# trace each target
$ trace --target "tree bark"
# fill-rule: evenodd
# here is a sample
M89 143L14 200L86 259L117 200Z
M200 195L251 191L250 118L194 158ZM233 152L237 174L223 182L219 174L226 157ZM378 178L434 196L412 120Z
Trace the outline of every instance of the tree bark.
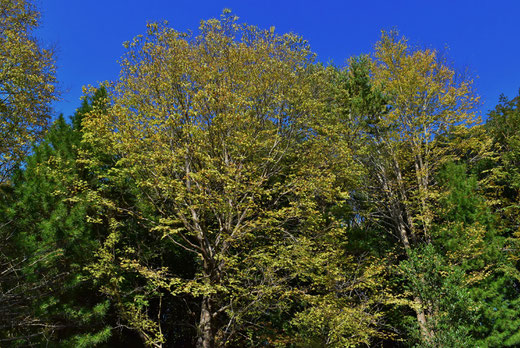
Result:
M199 325L199 337L197 341L197 348L214 348L215 344L214 336L214 332L212 315L211 296L209 295L205 295L202 300L201 312L200 316Z
M413 238L414 236L413 223L412 223L410 214L406 204L404 206L395 210L398 212L397 216L398 229L403 246L408 257L411 255L411 247L408 236L407 223L411 232ZM420 296L414 294L413 296L416 306L415 310L418 324L420 329L422 338L424 342L430 342L434 334L428 329L427 318L424 308L424 304ZM393 152L392 154L396 173L397 185L399 189L400 199L403 203L408 200L404 186L403 177L398 163ZM423 281L422 277L420 281Z
M427 322L427 318L425 313L424 306L423 302L420 296L415 295L413 296L416 307L414 309L416 313L417 320L421 333L422 338L424 342L428 342L433 338L433 333L428 329ZM406 253L409 256L411 252L411 247L409 241L408 235L405 224L401 216L399 219L399 223L398 227L400 236Z

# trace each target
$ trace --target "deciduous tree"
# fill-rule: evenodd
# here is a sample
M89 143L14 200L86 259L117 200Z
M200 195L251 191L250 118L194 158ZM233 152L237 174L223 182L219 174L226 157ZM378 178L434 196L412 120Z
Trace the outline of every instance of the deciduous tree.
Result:
M55 69L52 50L44 48L33 36L33 31L37 28L39 15L32 2L24 0L0 0L0 58L1 62L0 73L0 184L8 180L13 168L31 148L33 142L38 140L47 127L51 112L50 103L57 99Z
M357 154L356 158L362 163L366 171L365 188L360 190L362 201L373 207L366 216L397 237L407 258L415 255L414 248L430 243L432 238L431 230L436 211L434 205L439 196L438 188L435 184L435 175L442 164L455 158L457 154L447 136L466 132L469 127L478 121L474 113L474 107L478 101L471 88L471 81L458 78L454 70L447 66L434 50L417 50L409 46L405 38L400 38L396 32L383 32L381 39L376 45L373 57L366 57L352 61L343 88L344 92L338 100L343 106L344 119L352 126L346 128L359 130L352 134ZM424 304L424 299L417 293L412 296L414 309L424 342L433 339L434 333L429 329L428 320L436 314Z
M99 264L91 266L94 276L110 278L110 267L134 271L146 279L156 297L165 292L177 297L188 295L200 301L197 329L199 347L251 344L246 337L263 337L272 342L283 342L283 336L296 343L273 324L277 314L290 321L295 312L302 311L292 325L306 328L306 337L323 337L337 345L367 343L378 331L372 304L361 304L377 286L373 280L381 270L354 267L353 258L341 258L341 250L336 249L345 229L331 211L337 200L346 200L351 171L352 158L349 146L334 146L339 139L321 117L324 110L321 69L313 66L312 54L306 42L292 34L279 35L274 32L238 23L234 16L225 13L222 18L202 22L199 36L192 37L161 25L149 24L147 33L127 44L128 51L123 59L120 80L109 88L111 105L107 113L92 112L84 123L86 130L85 140L93 150L102 149L116 155L117 165L100 179L108 184L126 181L134 185L143 205L124 208L127 213L138 217L150 232L163 238L165 257L181 250L191 253L198 262L195 276L176 274L167 266L153 268L132 254L138 247L120 248L125 226L114 222L114 233L99 253ZM161 346L165 340L160 321L147 315L147 296L125 307L127 316L149 345ZM115 285L106 293L117 298L122 277L113 276ZM309 328L313 318L336 323ZM329 263L341 266L336 270L320 268ZM276 334L267 338L260 332L268 332L269 325ZM118 210L117 204L106 200L106 205ZM364 281L356 282L349 278L354 274ZM354 323L363 312L366 320ZM353 295L358 288L366 297ZM293 301L299 301L308 305L296 306Z

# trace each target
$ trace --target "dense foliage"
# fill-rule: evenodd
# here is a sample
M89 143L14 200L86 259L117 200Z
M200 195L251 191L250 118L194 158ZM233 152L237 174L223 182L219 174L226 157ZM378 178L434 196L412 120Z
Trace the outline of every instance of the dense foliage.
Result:
M226 10L219 19L203 21L196 34L181 33L163 24L149 24L146 33L125 44L119 80L88 89L81 105L68 123L61 115L29 152L27 147L45 127L50 102L54 97L54 74L50 52L38 49L26 32L36 25L37 12L25 1L2 1L2 40L18 34L25 49L3 45L0 53L9 67L11 56L25 64L28 50L41 59L34 77L12 80L24 87L0 104L1 130L17 125L14 141L5 136L0 153L0 309L0 346L113 347L356 347L360 346L443 347L496 347L520 345L519 209L520 179L520 96L510 100L504 97L483 124L476 115L478 100L470 80L460 77L434 50L414 48L396 32L384 32L372 54L351 58L345 68L318 64L307 42L299 37L243 24ZM2 78L10 92L12 83Z
M40 138L43 131L47 128L50 117L50 103L57 98L55 71L52 50L41 47L36 39L32 37L32 33L38 24L39 14L31 2L23 0L0 0L0 58L1 62L0 75L0 185L7 180L16 164L30 150L32 143Z

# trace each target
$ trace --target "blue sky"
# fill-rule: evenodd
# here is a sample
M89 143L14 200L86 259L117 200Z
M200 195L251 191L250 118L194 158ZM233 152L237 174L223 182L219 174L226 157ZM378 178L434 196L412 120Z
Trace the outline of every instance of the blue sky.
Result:
M243 21L264 28L275 26L278 33L294 32L306 38L320 61L341 65L351 56L371 52L383 29L396 28L415 45L443 50L458 70L468 69L475 80L476 91L482 98L483 104L481 109L483 113L494 107L501 92L510 97L516 96L520 87L520 1L508 0L486 1L482 0L464 1L455 0L417 1L340 1L250 0L220 1L150 0L146 1L128 0L91 0L87 1L67 0L39 0L38 5L42 15L42 24L36 35L45 45L55 45L57 53L58 78L64 93L61 101L55 104L56 113L71 115L79 105L83 86L117 78L119 71L118 61L124 51L122 43L145 31L146 22L167 20L177 30L197 30L200 20L219 16L224 8L229 8Z

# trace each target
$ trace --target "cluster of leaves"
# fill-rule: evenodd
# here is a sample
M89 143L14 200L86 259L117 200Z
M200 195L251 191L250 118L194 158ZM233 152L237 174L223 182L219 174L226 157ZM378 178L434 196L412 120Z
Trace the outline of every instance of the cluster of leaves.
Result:
M0 205L0 267L0 343L14 346L45 345L84 347L206 347L241 346L306 347L409 346L432 347L490 347L520 345L519 321L518 220L519 99L503 99L484 126L474 114L477 99L468 80L459 78L434 50L416 50L395 32L384 32L372 55L352 58L344 69L317 64L307 42L292 34L281 35L238 22L227 10L220 18L202 22L197 35L178 32L163 24L149 24L147 33L127 43L119 81L88 90L83 103L68 124L61 116L27 156L17 170L6 170ZM36 12L25 2L5 1L4 22L9 23L22 13L35 25ZM36 118L50 101L31 94L41 103L25 110ZM3 157L1 165L12 166L14 158ZM20 125L22 131L32 132L32 126Z
M8 180L17 162L21 160L30 150L33 142L39 140L43 132L47 127L50 116L50 102L57 100L55 69L52 50L41 48L36 39L32 38L32 31L37 27L39 14L30 2L23 0L0 0L0 7L0 133L0 185Z

